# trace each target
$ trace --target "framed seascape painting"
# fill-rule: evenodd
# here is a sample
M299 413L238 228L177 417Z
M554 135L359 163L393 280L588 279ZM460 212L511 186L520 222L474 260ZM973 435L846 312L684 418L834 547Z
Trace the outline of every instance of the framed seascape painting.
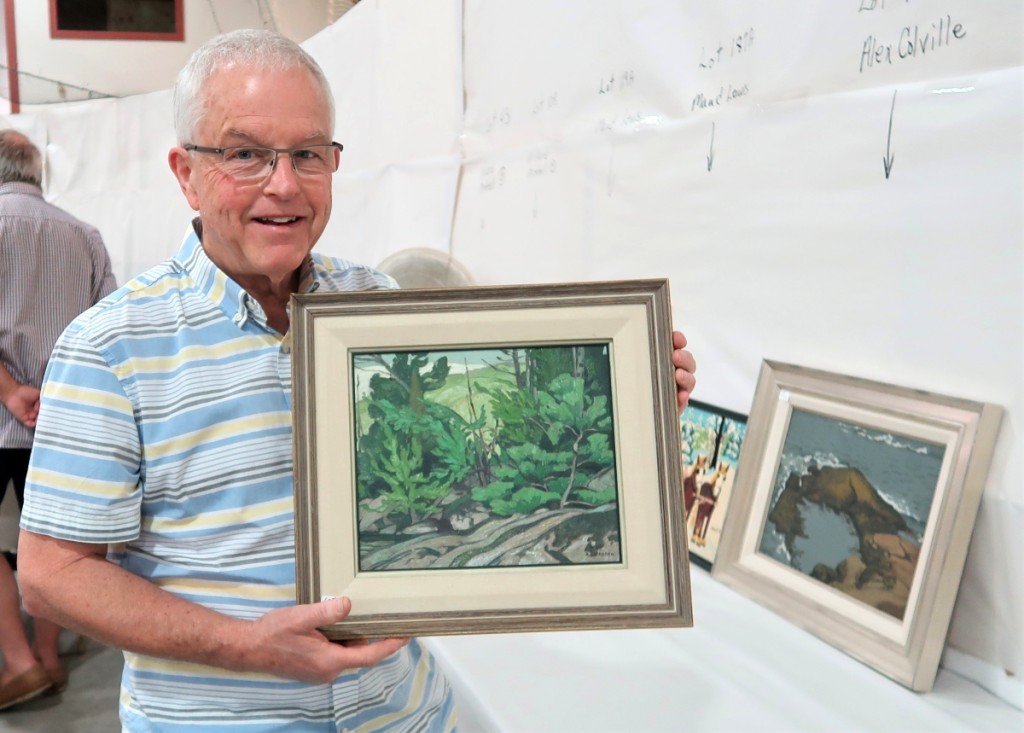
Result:
M292 301L297 583L298 602L345 595L353 601L346 621L324 629L329 638L692 625L682 497L668 285L665 279L574 284L379 291L296 295Z
M746 430L746 416L692 399L679 418L684 504L690 559L702 567L710 569L714 561L736 475L741 447Z
M714 577L748 595L882 673L917 692L931 689L935 678L1001 417L1000 407L767 360L761 368L727 523L712 571Z

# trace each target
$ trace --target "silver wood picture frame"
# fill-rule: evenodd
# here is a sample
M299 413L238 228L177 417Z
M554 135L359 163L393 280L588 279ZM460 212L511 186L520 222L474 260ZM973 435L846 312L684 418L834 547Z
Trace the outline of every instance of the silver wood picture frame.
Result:
M692 625L688 558L683 517L669 291L666 280L628 280L587 283L309 294L292 296L292 310L297 600L305 604L329 596L349 596L353 610L346 620L323 630L337 640L377 637Z

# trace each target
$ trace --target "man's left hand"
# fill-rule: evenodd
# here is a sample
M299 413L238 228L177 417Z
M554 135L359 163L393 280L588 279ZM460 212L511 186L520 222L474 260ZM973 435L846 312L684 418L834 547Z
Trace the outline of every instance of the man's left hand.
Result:
M672 362L675 369L675 377L677 392L678 409L680 413L684 410L688 403L696 382L695 374L696 368L695 358L691 352L685 349L687 341L682 332L673 331L673 343Z

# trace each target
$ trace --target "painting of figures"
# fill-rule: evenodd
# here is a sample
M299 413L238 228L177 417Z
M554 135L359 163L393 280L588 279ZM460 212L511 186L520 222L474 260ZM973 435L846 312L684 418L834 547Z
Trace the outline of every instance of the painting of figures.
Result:
M742 415L692 399L680 417L680 440L686 525L691 559L709 570L714 560L739 460L740 450L746 429L746 418Z
M608 342L472 349L359 353L352 356L359 570L387 571L517 566L608 564L622 562L611 374Z
M793 409L772 488L773 493L759 551L901 621L906 610L946 448L942 445L853 424L804 410Z

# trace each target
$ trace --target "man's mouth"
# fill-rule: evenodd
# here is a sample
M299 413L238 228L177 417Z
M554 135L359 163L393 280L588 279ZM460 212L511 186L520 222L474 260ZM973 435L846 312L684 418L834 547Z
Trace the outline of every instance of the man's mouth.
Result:
M262 224L277 225L286 225L291 224L299 220L299 217L290 216L292 217L255 217L255 221L256 221Z

